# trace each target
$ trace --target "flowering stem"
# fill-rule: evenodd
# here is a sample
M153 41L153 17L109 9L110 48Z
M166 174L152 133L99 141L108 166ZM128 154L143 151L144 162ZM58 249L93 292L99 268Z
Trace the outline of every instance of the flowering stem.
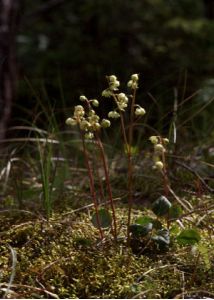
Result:
M127 230L127 243L129 246L130 240L130 234L129 229L131 221L131 213L133 202L133 174L132 153L132 146L131 148L133 137L133 133L134 113L134 109L136 94L136 90L135 88L134 92L131 105L130 125L129 130L129 137L128 135L129 141L127 138L124 121L123 115L121 111L120 110L120 115L121 127L123 138L127 155L128 163L128 211ZM115 95L113 96L117 104L117 99Z
M112 212L113 222L114 225L113 230L113 234L116 241L117 238L117 228L116 221L115 208L114 206L112 193L110 181L109 177L109 173L105 157L105 153L104 150L103 145L96 131L95 135L97 144L100 150L101 158L102 159L105 176L106 183L109 196L109 200Z
M169 187L169 181L167 173L166 160L164 151L163 150L162 155L163 168L162 173L163 177L164 189L165 196L168 196L169 194L169 190L168 185Z
M94 186L94 179L91 167L89 162L89 158L88 153L86 149L85 140L83 133L81 131L81 136L83 148L84 155L85 159L85 163L87 168L88 174L89 176L90 190L94 205L96 217L96 219L98 226L100 234L100 238L102 239L104 238L103 233L101 226L98 210L98 203L96 198L96 194Z
M124 143L126 147L128 162L128 211L127 230L127 243L129 246L130 240L129 228L131 221L131 210L133 201L132 194L132 179L133 169L131 157L131 148L129 144L128 144L125 127L124 123L124 119L122 114L120 111L121 128L124 141Z
M133 173L132 154L132 147L133 135L134 117L134 113L136 94L136 89L134 89L134 90L131 103L131 107L129 133L129 139L127 147L128 163L128 191L129 195L128 211L127 232L127 241L129 245L130 238L130 234L129 229L131 221L131 213L133 202Z

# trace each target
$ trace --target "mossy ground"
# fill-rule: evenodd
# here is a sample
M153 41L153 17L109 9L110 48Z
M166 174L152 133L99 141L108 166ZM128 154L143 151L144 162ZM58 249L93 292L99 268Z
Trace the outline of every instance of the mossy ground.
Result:
M160 253L151 249L146 255L134 255L131 250L127 248L124 238L126 230L125 226L127 210L123 208L117 208L117 214L120 239L115 243L110 232L106 232L106 238L104 243L100 243L98 232L91 223L90 218L91 211L78 213L67 212L53 215L49 222L42 219L36 219L19 213L1 214L0 266L1 270L0 285L0 296L3 297L10 280L11 273L15 272L15 276L6 298L175 298L214 297L214 285L213 281L214 275L213 265L214 261L213 244L213 227L210 223L214 219L212 214L200 224L200 230L202 237L202 242L208 246L208 261L201 256L197 259L197 253L192 252L190 247L180 247L174 241L166 253ZM198 219L203 215L194 213L186 222L195 225ZM15 268L11 267L13 262L11 254L11 249L17 253L17 262ZM141 215L142 211L134 210L133 218L137 215Z

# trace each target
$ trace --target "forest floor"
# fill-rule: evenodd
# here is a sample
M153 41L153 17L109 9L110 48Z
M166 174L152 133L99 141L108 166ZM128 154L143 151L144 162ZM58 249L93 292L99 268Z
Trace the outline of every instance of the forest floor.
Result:
M213 195L204 195L199 199L193 197L192 201L201 203L203 197L203 206L181 218L182 223L186 226L196 227L200 231L202 247L198 250L199 246L182 246L177 244L173 234L179 230L179 223L173 223L172 238L169 248L164 252L149 246L144 253L135 253L134 248L127 247L125 238L126 234L126 227L127 209L122 205L118 205L116 212L119 231L117 243L113 239L110 230L105 230L105 239L101 242L98 231L91 222L92 209L88 207L78 210L69 210L58 213L54 213L48 221L41 216L36 217L24 210L9 210L1 213L0 226L0 267L1 271L0 280L0 296L6 298L142 298L214 298L214 253L213 228L214 224ZM132 214L133 219L143 215L149 215L151 211L134 208Z
M179 299L190 298L214 299L214 212L213 149L209 145L203 148L188 146L197 153L192 153L186 148L175 156L169 154L167 158L168 174L171 190L168 200L164 201L164 211L169 205L183 205L182 209L174 206L174 211L163 214L162 207L154 210L153 203L166 192L160 171L152 169L153 162L151 150L137 151L133 155L133 206L131 215L130 240L127 239L129 193L127 189L127 159L123 149L117 149L115 145L105 144L108 159L109 175L115 207L117 233L114 237L113 224L113 213L106 199L110 199L104 171L91 142L86 145L90 151L90 160L94 173L94 184L100 208L109 210L111 217L104 211L104 217L107 217L107 226L103 226L103 239L93 219L95 213L90 192L89 177L84 162L81 141L75 137L70 141L60 142L56 139L26 137L9 140L1 160L0 185L1 191L0 200L0 298L101 298L143 299L152 298L162 299L175 298Z

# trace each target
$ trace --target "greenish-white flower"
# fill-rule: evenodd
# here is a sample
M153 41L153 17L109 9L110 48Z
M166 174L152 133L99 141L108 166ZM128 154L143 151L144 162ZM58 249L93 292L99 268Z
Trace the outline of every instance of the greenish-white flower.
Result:
M89 130L91 126L91 125L88 121L84 119L84 120L81 121L79 125L80 125L80 129L83 130Z
M136 81L140 80L139 79L139 75L137 74L132 74L131 79L131 80Z
M157 136L152 136L148 139L152 142L151 143L155 145L158 144L159 141Z
M131 81L130 79L127 84L127 86L131 88L133 83L132 79Z
M81 95L79 99L81 99L79 100L83 102L87 100L86 96L82 95Z
M125 93L119 93L118 96L118 100L123 101L129 100L128 99Z
M110 98L112 96L112 92L108 89L104 89L106 90L103 90L102 95L103 97Z
M83 106L79 105L77 105L76 107L75 105L74 112L74 117L77 119L82 118L84 116L85 112Z
M155 166L158 170L162 170L164 167L164 166L163 162L159 161L158 160L155 164Z
M92 124L92 127L94 131L96 131L100 129L101 127L100 123L96 122Z
M142 116L146 114L146 113L145 109L141 107L137 107L135 111L135 115L138 116Z
M115 118L115 119L120 117L120 114L118 112L114 111L110 111L108 114L108 117L111 118Z
M114 75L110 75L109 77L109 81L112 82L113 82L117 81L117 77Z
M91 125L94 123L99 122L100 117L92 110L89 112L88 122L89 121Z
M169 143L169 139L168 138L164 138L163 141L166 145L167 144Z
M138 84L137 81L131 80L129 80L127 84L128 87L132 89L137 89L138 88Z
M158 152L164 152L165 150L164 146L161 144L159 143L154 145L154 150Z
M119 110L125 111L124 110L128 105L128 97L123 93L119 93L117 96L117 103Z
M110 82L110 84L109 89L113 91L118 89L119 85L120 87L120 83L117 79L116 81Z
M93 139L94 135L92 132L88 132L86 133L85 133L84 137L87 139Z
M95 99L92 100L92 104L94 107L98 107L99 105L99 101Z
M101 125L103 128L107 128L110 127L111 123L110 120L106 119L104 119L101 121Z
M71 118L67 118L65 122L67 126L68 125L71 126L75 126L77 123L75 119Z

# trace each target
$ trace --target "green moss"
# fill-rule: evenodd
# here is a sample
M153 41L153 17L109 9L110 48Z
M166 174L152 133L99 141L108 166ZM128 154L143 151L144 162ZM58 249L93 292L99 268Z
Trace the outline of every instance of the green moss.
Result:
M200 290L213 291L212 279L214 274L212 269L207 270L201 256L196 267L194 263L195 257L188 248L183 248L173 244L167 253L163 254L154 253L148 256L136 256L127 248L122 238L125 232L126 210L118 209L117 214L121 229L120 234L122 240L115 245L110 235L107 231L105 244L100 244L98 230L92 226L89 216L85 214L64 216L57 214L47 222L36 220L14 226L10 225L10 229L1 233L0 254L0 267L2 271L1 282L1 287L9 282L11 271L11 258L10 251L7 245L10 244L17 252L17 259L16 274L12 289L20 298L47 298L47 292L56 294L59 298L130 298L134 297L141 298L172 298L181 293L184 284L182 280L184 278L186 291ZM210 234L204 231L203 240L209 247L211 243ZM137 217L143 213L140 211L133 211L133 218ZM191 279L195 271L197 266L196 276L193 285ZM209 257L212 265L214 256L210 250ZM1 222L12 222L8 218L2 217ZM35 289L44 286L45 291Z

